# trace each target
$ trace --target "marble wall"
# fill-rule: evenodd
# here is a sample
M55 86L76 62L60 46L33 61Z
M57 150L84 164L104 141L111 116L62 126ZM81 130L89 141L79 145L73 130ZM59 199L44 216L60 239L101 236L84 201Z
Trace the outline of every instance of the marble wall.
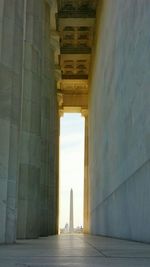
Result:
M150 80L150 54L149 50L150 38L150 32L149 28L150 20L150 1L146 0L114 0L112 1L107 0L100 1L98 10L97 19L96 45L93 54L94 55L90 89L89 108L89 167L91 200L90 205L91 229L91 233L105 235L142 241L150 242L150 233L149 229L150 221L150 157L150 92L149 88Z

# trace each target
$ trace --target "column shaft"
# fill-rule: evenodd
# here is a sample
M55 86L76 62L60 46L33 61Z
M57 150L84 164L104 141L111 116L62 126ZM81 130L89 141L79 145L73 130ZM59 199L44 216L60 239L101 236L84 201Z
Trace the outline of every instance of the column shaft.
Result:
M18 172L18 139L20 118L21 100L20 98L21 94L21 81L22 59L23 30L22 26L23 22L23 1L17 0L7 2L9 1L2 0L0 3L0 243L11 243L15 241L16 235L16 212L17 214L16 205L17 188Z
M84 157L84 232L87 233L89 232L89 205L90 201L89 200L90 194L89 190L90 190L89 180L88 169L88 116L85 116L85 141L84 150L85 148Z
M20 129L20 146L19 177L18 200L18 209L17 232L17 238L35 238L39 236L39 216L40 194L40 184L41 162L41 75L42 43L42 24L43 8L42 1L38 2L34 0L27 0L24 13L26 25L24 25L25 29L24 50L23 75L22 78L22 115Z

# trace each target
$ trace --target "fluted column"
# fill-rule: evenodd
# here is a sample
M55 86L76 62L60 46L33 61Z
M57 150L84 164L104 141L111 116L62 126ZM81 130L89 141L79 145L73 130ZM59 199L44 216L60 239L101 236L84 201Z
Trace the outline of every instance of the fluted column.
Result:
M90 199L89 201L90 195L90 187L89 183L88 166L89 162L88 161L88 112L87 110L83 110L82 113L85 119L85 133L84 150L84 233L89 233L89 207Z
M55 77L54 50L55 48L52 43L52 32L50 26L50 15L52 6L49 4L53 4L49 1L45 3L43 26L43 45L42 49L43 53L42 68L42 92L41 97L42 101L41 106L41 149L42 147L41 161L40 191L41 194L40 199L40 235L45 236L55 234L58 232L58 180L58 165L59 157L58 150L59 130L59 122L57 104Z
M23 65L22 88L22 114L20 129L20 148L19 171L18 203L17 233L17 238L35 238L39 236L39 223L40 191L41 156L41 84L42 68L41 64L42 60L42 37L43 1L29 0L24 0L25 5L24 10L24 52Z
M19 141L18 143L21 105L21 94L22 60L23 31L23 1L17 0L11 1L1 0L0 3L0 243L13 243L16 238L16 217L17 211L16 207L17 193L18 169L18 149Z
M51 124L50 120L51 112L51 101L52 93L51 93L54 89L54 82L53 67L51 63L53 60L53 55L52 50L50 44L50 6L46 1L43 11L43 15L42 26L43 30L42 39L42 77L41 82L42 80L41 87L41 164L40 187L40 213L39 217L40 225L40 236L48 236L49 232L49 222L50 224L49 217L49 201L50 179L51 179L50 174L50 130Z
M58 233L58 229L59 203L59 123L58 108L57 103L56 88L53 92L53 97L51 97L51 104L54 103L51 106L50 125L50 171L49 190L49 234L56 234Z

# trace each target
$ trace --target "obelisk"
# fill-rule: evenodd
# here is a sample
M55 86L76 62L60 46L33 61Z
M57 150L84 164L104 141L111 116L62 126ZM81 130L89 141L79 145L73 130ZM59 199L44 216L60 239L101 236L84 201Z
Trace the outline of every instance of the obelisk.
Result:
M69 231L71 233L73 233L74 229L73 218L73 191L71 188L70 193L70 216Z

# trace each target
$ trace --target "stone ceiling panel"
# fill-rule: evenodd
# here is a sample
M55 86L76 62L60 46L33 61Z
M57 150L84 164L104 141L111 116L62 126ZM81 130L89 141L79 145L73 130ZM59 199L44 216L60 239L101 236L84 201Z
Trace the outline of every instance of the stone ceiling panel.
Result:
M61 79L57 82L59 106L61 110L69 107L73 108L73 106L80 109L87 108L88 102L88 79L90 67L92 47L93 41L95 20L96 14L96 0L58 0L58 12L56 16L57 31L58 31L60 39L60 47L59 66L61 75Z

